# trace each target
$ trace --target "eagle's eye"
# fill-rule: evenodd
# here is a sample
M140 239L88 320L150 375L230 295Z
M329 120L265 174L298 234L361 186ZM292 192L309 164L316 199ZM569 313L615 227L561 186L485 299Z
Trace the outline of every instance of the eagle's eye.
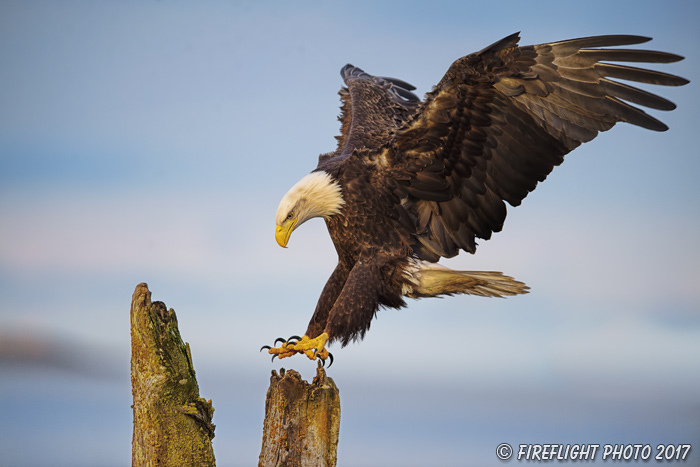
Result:
M294 215L293 212L294 211L290 211L286 218L288 220L292 219Z

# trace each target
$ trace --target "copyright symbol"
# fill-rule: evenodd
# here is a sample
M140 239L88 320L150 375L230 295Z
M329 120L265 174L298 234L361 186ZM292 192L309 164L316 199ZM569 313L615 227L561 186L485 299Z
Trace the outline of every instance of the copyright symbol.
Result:
M505 443L502 443L497 446L496 453L498 458L502 460L506 460L510 459L513 453L513 449L512 448L509 444Z

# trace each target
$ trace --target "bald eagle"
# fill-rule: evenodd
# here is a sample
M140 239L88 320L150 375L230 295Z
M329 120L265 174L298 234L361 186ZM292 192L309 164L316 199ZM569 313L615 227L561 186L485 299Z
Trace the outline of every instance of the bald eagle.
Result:
M349 64L340 71L346 87L341 88L341 130L336 151L319 156L317 167L286 192L277 209L275 238L285 248L293 231L313 217L323 217L338 255L338 264L325 285L305 334L275 341L280 347L263 346L272 356L283 358L299 353L325 362L329 355L325 344L338 340L344 346L363 337L380 307L404 308L404 297L416 298L460 294L500 297L528 293L527 285L499 272L456 271L437 264L440 257L452 258L462 250L474 254L478 238L486 240L503 228L507 203L515 207L563 160L564 155L622 121L655 131L666 131L668 127L633 104L660 110L674 110L673 102L613 79L670 86L684 85L689 81L673 75L609 62L671 63L683 59L678 55L648 50L605 48L643 43L651 38L627 35L598 36L520 47L518 32L454 62L439 83L421 101L412 91L416 88L398 79L373 76Z

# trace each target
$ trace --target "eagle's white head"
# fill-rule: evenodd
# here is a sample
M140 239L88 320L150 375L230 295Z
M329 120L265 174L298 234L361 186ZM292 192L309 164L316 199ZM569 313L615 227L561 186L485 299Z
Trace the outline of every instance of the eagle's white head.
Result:
M323 171L317 171L306 175L285 194L279 205L276 216L276 231L275 236L279 246L286 247L292 232L299 226L311 218L318 217L328 218L333 215L338 213L345 202L342 196L341 186L327 173Z

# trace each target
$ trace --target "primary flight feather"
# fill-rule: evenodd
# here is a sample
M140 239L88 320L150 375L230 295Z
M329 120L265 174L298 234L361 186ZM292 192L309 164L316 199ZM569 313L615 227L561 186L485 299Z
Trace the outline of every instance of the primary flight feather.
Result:
M523 47L517 46L519 36L515 33L478 52L459 58L422 102L413 92L414 87L399 79L376 77L348 64L340 72L346 86L341 89L341 130L336 151L319 156L317 168L291 188L281 201L276 216L276 241L285 248L293 231L312 217L324 217L338 256L338 264L324 288L304 336L284 339L279 347L263 346L280 359L298 353L325 361L329 356L325 343L339 340L343 346L364 336L380 307L403 308L405 296L415 298L457 294L500 296L528 293L526 285L498 272L455 271L437 264L441 257L453 257L461 251L476 252L476 237L486 240L503 228L507 203L516 207L563 159L565 154L622 121L655 131L665 131L668 127L636 106L672 111L676 105L663 98L615 79L674 87L689 83L685 78L612 62L671 63L683 57L663 52L614 47L648 42L648 37L625 35L597 36Z

